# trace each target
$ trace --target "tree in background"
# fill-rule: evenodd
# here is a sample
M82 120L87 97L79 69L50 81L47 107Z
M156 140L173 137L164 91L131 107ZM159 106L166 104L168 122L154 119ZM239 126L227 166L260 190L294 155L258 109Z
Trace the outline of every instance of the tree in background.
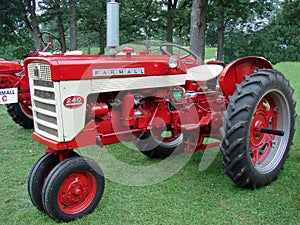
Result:
M237 58L249 55L257 55L265 57L273 63L276 63L280 61L300 61L299 51L300 41L300 0L287 0L283 2L279 1L275 2L273 1L270 9L268 13L269 17L266 16L264 20L260 19L261 20L256 19L253 23L246 24L238 29L236 28L231 30L228 34L225 44L225 61L231 61ZM257 9L261 11L268 12L261 6L265 6L257 1ZM260 13L258 10L258 16Z
M224 60L224 50L225 36L228 40L229 34L239 32L243 33L253 29L261 29L269 23L274 12L274 10L278 5L278 0L271 1L253 0L252 1L246 0L210 0L209 3L208 18L207 16L209 29L208 36L208 45L217 45L217 60Z
M78 28L79 34L78 36L79 46L83 46L88 47L88 53L90 53L90 49L92 45L99 47L99 54L104 54L105 46L105 41L106 25L105 21L106 17L106 0L79 0L78 9Z
M40 36L39 23L38 18L36 14L36 0L22 0L21 2L17 1L16 3L22 6L24 10L23 17L24 20L27 28L29 32L32 36L34 40L35 46L35 47L37 50L41 50L41 41Z
M76 50L77 48L77 0L69 0L70 8L70 50Z
M39 3L39 7L45 12L41 15L41 19L42 17L44 23L47 23L51 21L52 23L55 21L56 26L55 26L58 31L59 37L62 44L62 52L66 52L67 46L66 47L65 25L64 21L66 20L66 11L69 13L66 9L68 4L65 0L44 0L40 2ZM50 32L55 33L57 32L50 31Z
M262 55L275 62L282 58L298 60L300 54L296 52L299 47L299 0L287 0L283 2L279 0L270 1L254 0L167 0L125 0L120 3L120 44L136 42L143 43L148 46L149 40L158 40L157 43L166 41L186 45L190 44L190 48L203 59L205 46L218 46L217 59L222 60L224 56L226 61L247 55ZM9 58L16 57L20 58L30 50L41 49L40 30L46 30L61 38L64 49L75 49L79 47L99 46L99 53L103 54L105 49L106 21L106 0L2 0L0 7L1 30L0 37L0 57Z
M39 26L39 22L38 18L36 14L36 0L2 0L0 6L0 19L1 23L0 26L0 58L12 59L17 58L23 58L23 56L29 52L29 50L41 49L41 43Z
M205 42L206 22L206 17L207 5L208 1L206 0L193 0L192 6L191 19L190 43L190 48L199 58L200 62L204 63L205 53Z
M173 43L173 38L174 22L176 7L177 9L178 0L167 0L167 2L165 3L167 6L167 15L166 32L166 42Z

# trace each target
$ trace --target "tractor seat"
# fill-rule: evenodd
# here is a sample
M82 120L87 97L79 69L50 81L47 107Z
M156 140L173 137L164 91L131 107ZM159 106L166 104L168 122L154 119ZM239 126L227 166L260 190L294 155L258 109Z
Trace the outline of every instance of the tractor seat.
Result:
M64 55L69 56L73 56L84 55L84 52L80 50L71 50L73 51L68 51L65 53L64 54Z
M187 69L187 73L186 80L201 81L207 81L217 77L222 72L223 68L223 66L214 64L205 64L207 65L196 66L189 69Z

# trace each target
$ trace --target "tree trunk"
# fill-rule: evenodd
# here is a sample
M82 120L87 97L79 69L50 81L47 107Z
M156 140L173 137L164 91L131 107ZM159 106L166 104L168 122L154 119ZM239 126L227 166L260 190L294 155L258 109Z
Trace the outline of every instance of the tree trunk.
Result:
M205 51L205 41L206 21L207 1L208 0L193 0L192 7L191 19L190 48L199 58L200 63L204 63Z
M63 13L61 9L59 0L56 0L55 3L54 9L56 10L57 19L59 34L60 32L60 40L62 44L62 51L63 53L66 52L66 46L65 35L65 31L63 21Z
M219 7L218 12L218 22L217 39L217 60L223 61L224 59L224 12L222 7Z
M70 25L70 50L76 50L77 48L77 24L76 7L76 0L71 0L70 3L70 12L71 16Z
M99 54L102 55L105 53L105 38L106 40L105 35L105 22L103 18L100 19L99 35L100 46L98 47L100 47L100 51Z
M169 43L173 43L173 36L174 18L174 13L176 9L178 0L168 0L168 6L167 4L168 10L167 22L166 35L166 41Z
M34 0L26 0L25 3L27 7L29 13L29 17L31 21L28 20L26 16L25 17L25 22L28 29L34 40L35 47L37 51L41 51L42 50L41 41L41 36L38 22L36 12L35 13L36 7L36 1Z

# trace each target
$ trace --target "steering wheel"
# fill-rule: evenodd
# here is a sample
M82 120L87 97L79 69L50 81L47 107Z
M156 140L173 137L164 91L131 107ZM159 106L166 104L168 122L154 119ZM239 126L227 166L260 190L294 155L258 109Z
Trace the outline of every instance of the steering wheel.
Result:
M186 58L191 56L193 59L193 61L185 61L182 63L187 64L195 64L198 60L198 56L194 53L192 51L188 50L183 47L182 46L170 43L164 43L160 45L160 51L164 54L166 54L170 56L174 55L178 55L170 51L170 49L174 50L173 48L177 49L186 53L188 54L178 56L178 59L181 60L185 59Z
M45 31L46 32L41 32L41 38L42 42L45 46L45 49L44 47L43 52L45 52L48 48L52 47L54 51L62 51L62 43L59 38L55 37L52 33Z

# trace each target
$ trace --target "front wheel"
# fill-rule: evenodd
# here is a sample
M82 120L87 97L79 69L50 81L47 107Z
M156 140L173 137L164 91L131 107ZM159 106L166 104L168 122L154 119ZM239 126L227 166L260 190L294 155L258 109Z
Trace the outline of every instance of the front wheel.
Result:
M54 154L46 154L39 158L36 162L32 167L28 180L28 192L31 200L35 207L39 210L43 212L44 212L44 207L42 201L42 190L44 182L48 175L55 166L59 163L59 159L58 155ZM80 156L76 153L77 152L72 151L70 153L70 157Z
M30 174L28 180L28 192L31 200L34 205L38 209L43 212L44 211L44 207L43 207L41 194L43 185L46 178L52 169L59 163L59 159L57 155L53 154L45 154L34 164L30 172Z
M51 217L57 221L61 221L68 222L74 220L90 213L95 209L101 199L104 190L105 182L102 170L101 169L96 162L91 159L84 157L72 157L61 162L54 168L48 176L43 187L42 194L43 205L45 210Z
M221 145L221 151L223 155L223 164L226 170L226 173L238 186L252 189L267 185L277 178L279 172L283 165L288 153L293 137L295 130L295 120L296 116L295 109L295 102L292 97L293 91L289 83L282 74L274 70L261 70L245 78L245 79L237 88L233 96L229 97L230 101L225 116L225 136Z

